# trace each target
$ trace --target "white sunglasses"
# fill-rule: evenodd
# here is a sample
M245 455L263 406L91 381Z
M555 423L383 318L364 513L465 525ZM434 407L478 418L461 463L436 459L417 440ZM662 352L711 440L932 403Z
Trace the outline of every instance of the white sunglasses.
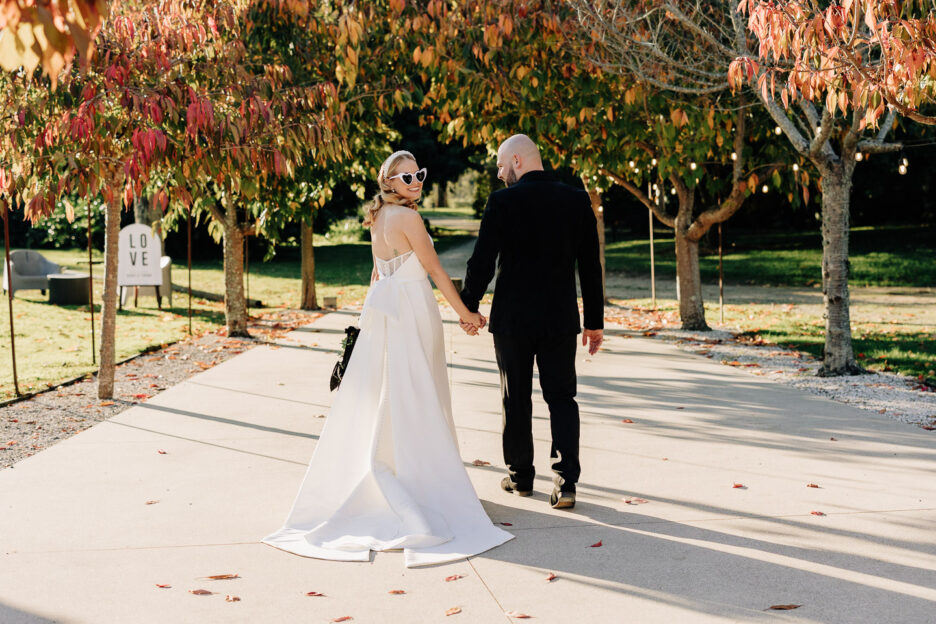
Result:
M414 173L400 173L386 179L389 180L400 178L404 184L408 185L412 183L413 177L419 182L422 183L425 179L427 175L427 168L422 168Z

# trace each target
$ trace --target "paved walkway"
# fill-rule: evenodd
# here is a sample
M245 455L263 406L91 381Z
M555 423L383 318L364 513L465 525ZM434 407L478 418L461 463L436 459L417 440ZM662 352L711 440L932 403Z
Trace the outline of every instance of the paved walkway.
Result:
M932 622L936 598L936 480L936 434L799 392L656 341L613 335L597 357L578 356L583 470L578 507L569 514L547 506L549 429L541 396L534 399L538 480L534 497L522 499L501 492L499 389L490 335L464 337L449 313L446 318L453 400L462 458L489 515L517 535L517 539L468 561L424 569L405 570L401 553L380 553L364 564L327 562L290 555L257 541L281 524L291 505L330 404L326 381L351 311L338 311L288 335L276 346L259 346L0 472L0 622L136 623L159 622L327 622L345 615L357 622L509 622L508 610L530 614L535 622L702 622L798 620L808 622ZM777 604L803 605L794 611L766 610ZM205 580L216 574L239 574L234 580ZM473 467L475 458L491 462L490 466ZM216 594L192 595L200 587ZM454 606L462 613L444 616Z

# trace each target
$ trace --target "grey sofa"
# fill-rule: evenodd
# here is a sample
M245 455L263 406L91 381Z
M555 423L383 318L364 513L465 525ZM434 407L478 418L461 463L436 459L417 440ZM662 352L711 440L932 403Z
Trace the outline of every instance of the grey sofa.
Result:
M41 290L43 295L48 287L47 275L61 272L61 266L48 260L38 252L31 250L12 250L10 254L10 266L13 276L7 275L6 262L2 261L4 266L2 287L4 292L10 291L14 293L19 290Z

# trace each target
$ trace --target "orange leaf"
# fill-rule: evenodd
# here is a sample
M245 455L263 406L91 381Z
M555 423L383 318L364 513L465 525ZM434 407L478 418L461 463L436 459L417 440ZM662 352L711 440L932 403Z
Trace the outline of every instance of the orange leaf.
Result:
M311 591L304 594L308 596L319 597L325 597L325 594L313 591Z
M149 500L144 503L147 505L149 505L154 504L160 502L157 500Z
M555 573L551 573L546 577L546 581L549 582L550 582L558 578L556 574Z
M823 516L827 515L823 512L819 511L811 511L810 514L812 515L819 516Z
M643 504L648 502L647 500L639 497L629 498L626 497L623 499L626 504Z
M739 483L733 483L733 485L732 487L736 489L746 489L746 488L743 484Z
M513 526L512 523L506 522L501 522L500 524L504 526Z
M111 401L105 401L98 404L102 407L112 406L115 405L115 402Z
M602 547L603 545L601 540L598 541L598 542L589 546L589 547L593 548Z
M335 623L348 621L354 619L350 616L341 616L330 621Z
M792 610L800 607L802 605L790 604L785 604L783 605L773 605L769 607L769 609L776 610Z
M629 424L633 424L634 421L630 419L622 419L622 423Z
M445 581L448 582L454 581L459 579L464 578L464 576L459 574L454 574L456 575L452 575L445 578Z
M210 595L214 593L214 592L208 590L202 589L197 589L193 590L189 590L189 594L190 593L197 595Z
M462 611L460 607L453 607L446 610L445 615L448 616L460 613Z
M157 450L158 454L166 454L168 453L164 450L161 449Z
M229 579L240 578L238 574L221 574L219 575L215 575L204 577L205 578L215 580L224 580Z
M476 459L471 463L475 466L482 466L491 465L490 462L484 460L478 459Z
M171 588L171 585L167 584L156 584L157 587L162 588Z
M519 619L530 619L532 616L522 613L515 611L506 611L505 614L507 617Z
M144 399L149 398L149 395L144 393L141 393L137 394L133 394L133 398L138 399Z
M241 599L237 596L230 595L226 595L225 600L231 602L240 601Z
M821 487L817 484L813 483L809 483L806 487L811 488L818 488Z
M388 593L392 595L401 595L407 593L403 590L402 590L396 589L398 590L390 590Z

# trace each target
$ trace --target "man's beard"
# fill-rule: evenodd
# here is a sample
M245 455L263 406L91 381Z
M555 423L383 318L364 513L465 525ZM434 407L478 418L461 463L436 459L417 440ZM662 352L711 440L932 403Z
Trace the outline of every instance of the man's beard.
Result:
M511 167L506 173L504 181L506 186L508 187L516 183L518 179L514 170Z

